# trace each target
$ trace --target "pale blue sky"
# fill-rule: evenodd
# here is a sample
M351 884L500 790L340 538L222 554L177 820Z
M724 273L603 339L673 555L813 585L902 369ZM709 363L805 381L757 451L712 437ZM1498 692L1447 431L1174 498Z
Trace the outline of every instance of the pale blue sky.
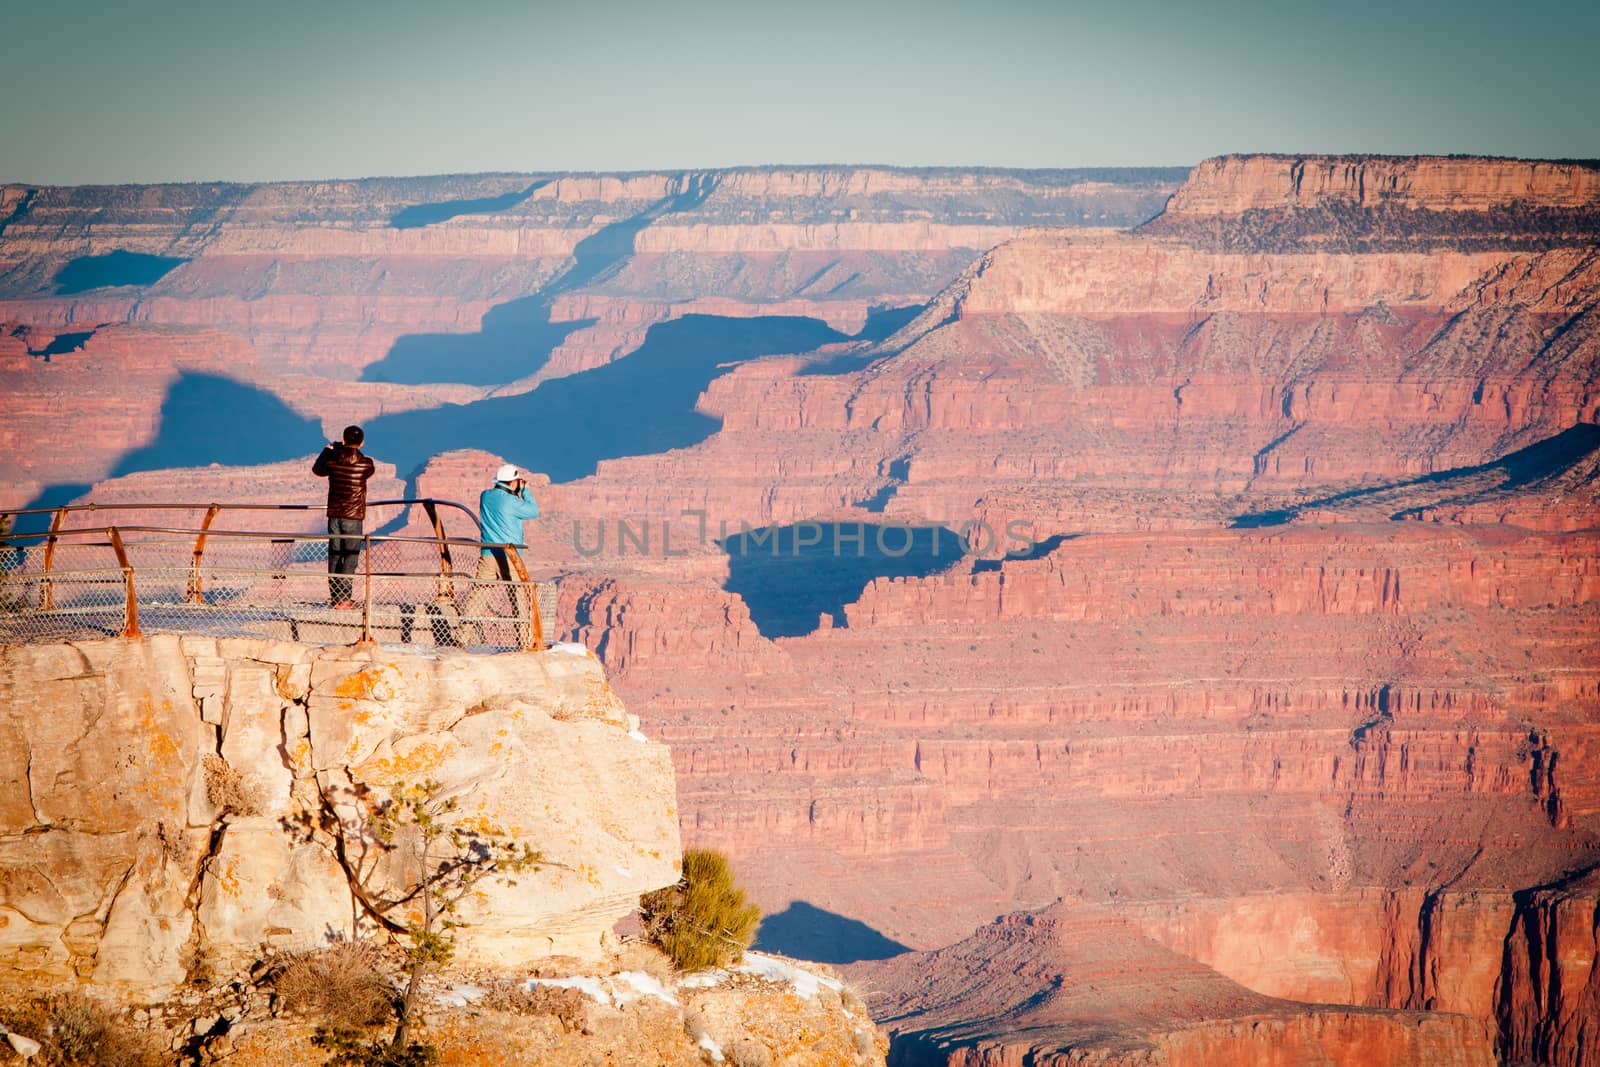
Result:
M1424 4L1402 0L1311 3L991 0L681 0L571 0L565 3L311 0L170 2L0 0L7 54L0 66L0 180L64 183L222 179L255 180L492 171L614 170L821 162L1034 167L1185 164L1227 151L1476 153L1554 157L1600 157L1600 3Z

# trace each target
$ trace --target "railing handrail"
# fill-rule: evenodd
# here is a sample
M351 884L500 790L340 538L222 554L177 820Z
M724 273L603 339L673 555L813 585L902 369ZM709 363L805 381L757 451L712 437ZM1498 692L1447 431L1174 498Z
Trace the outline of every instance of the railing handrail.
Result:
M58 544L113 549L125 586L123 637L140 637L135 571L124 535L153 534L185 538L156 544L193 544L186 569L189 576L187 601L202 605L206 577L229 569L203 566L207 540L218 539L277 545L326 542L335 535L327 533L211 529L211 523L221 510L268 511L311 511L316 505L246 504L239 505L164 503L148 504L91 504L0 512L0 516L47 514L54 517L49 531L7 532L4 544L21 550L44 545L38 612L55 611L53 583L81 572L53 566ZM529 624L517 643L532 651L544 648L544 636L531 581L521 556L522 543L503 543L445 536L438 512L440 505L455 508L469 515L480 533L482 529L477 516L458 502L421 498L369 503L369 507L399 504L423 506L433 527L433 536L361 534L364 568L361 644L371 644L371 551L374 543L426 544L438 549L439 565L427 575L440 581L439 596L452 595L454 581L465 576L455 571L450 549L501 550L513 581L491 583L517 586L526 590ZM199 528L123 525L62 527L66 514L100 511L178 510L206 511ZM380 577L422 577L421 572L379 572ZM159 572L181 569L177 566L150 568ZM105 536L105 541L85 539Z
M275 543L326 542L330 535L326 533L298 533L278 531L257 531L114 525L89 527L73 527L52 531L6 534L5 543L14 545L23 540L47 541L52 538L61 539L90 534L109 536L113 528L121 534L150 533L196 536L203 533L210 537L236 538ZM362 540L374 542L395 542L437 545L442 543L454 547L527 549L527 544L519 542L484 542L467 538L363 534ZM108 541L92 543L96 547L111 547Z
M309 511L326 509L326 503L285 504L281 503L194 503L172 502L137 503L88 503L50 507L19 509L0 509L0 516L50 515L100 511L189 510L201 511L206 510ZM435 498L398 498L368 501L368 508L417 505L453 508L468 516L481 532L481 523L477 515L467 506L457 501Z

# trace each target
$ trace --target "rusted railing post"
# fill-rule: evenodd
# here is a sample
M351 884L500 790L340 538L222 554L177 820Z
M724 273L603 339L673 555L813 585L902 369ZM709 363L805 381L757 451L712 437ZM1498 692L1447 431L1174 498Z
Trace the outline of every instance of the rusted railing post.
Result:
M50 578L54 553L58 534L68 508L62 507L56 510L53 516L45 550L40 595L40 610L54 610L53 587Z
M356 645L360 646L372 646L376 644L371 631L371 558L370 535L363 534L364 591L362 613L362 635Z
M519 620L517 626L522 642L522 648L527 651L543 651L545 647L541 615L538 604L536 587L531 583L519 550L510 544L506 548L511 568L522 588L522 594L526 599L526 608L530 623L524 627ZM511 598L514 618L517 613L517 591L513 589Z
M431 522L440 553L440 580L437 598L442 600L453 596L453 583L450 577L453 566L452 559L435 501L428 499L421 501L424 510Z
M187 592L187 602L194 604L203 604L202 560L208 532L213 521L221 509L221 505L211 504L208 509L197 536L193 553L189 586Z
M110 541L125 579L125 624L120 636L127 638L137 638L142 636L139 628L138 607L133 567L130 562L118 528L112 525L108 530Z

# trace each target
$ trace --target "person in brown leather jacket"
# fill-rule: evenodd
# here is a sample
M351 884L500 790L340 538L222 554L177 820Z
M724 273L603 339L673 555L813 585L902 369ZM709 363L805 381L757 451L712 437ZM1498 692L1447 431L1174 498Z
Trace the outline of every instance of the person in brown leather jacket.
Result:
M322 451L313 465L312 474L328 479L327 513L329 538L328 559L330 602L336 609L353 609L358 606L351 600L352 582L359 560L367 498L366 493L367 482L374 473L374 462L362 453L360 447L364 440L364 433L360 426L352 425L344 429L341 442L330 442Z

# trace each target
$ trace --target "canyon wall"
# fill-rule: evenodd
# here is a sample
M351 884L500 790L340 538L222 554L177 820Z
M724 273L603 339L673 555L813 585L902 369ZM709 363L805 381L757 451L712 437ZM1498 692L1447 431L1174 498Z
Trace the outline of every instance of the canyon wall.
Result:
M920 958L918 978L909 981L906 967L861 968L884 984L876 1000L896 1038L891 1063L905 1067L995 1067L1217 1063L1271 1066L1345 1061L1373 1065L1439 1064L1486 1067L1497 1062L1487 1038L1468 1018L1445 1013L1344 1009L1324 1004L1301 1004L1262 996L1152 942L1114 918L1080 906L1056 905L1043 911L1002 917L959 943Z
M130 234L159 233L169 191L36 192L43 214L0 237L7 363L30 428L50 409L45 372L86 396L93 368L148 355L148 382L81 458L30 456L18 484L94 483L94 497L138 501L177 481L311 499L289 443L353 417L367 421L372 452L415 492L471 501L503 459L535 471L543 515L526 534L535 568L560 582L562 625L604 660L619 691L673 751L685 839L727 849L766 910L800 917L840 963L1013 935L1027 923L982 925L1019 909L1069 908L1074 940L1124 946L1091 970L1036 967L1007 1005L1040 1001L1037 1033L953 979L939 998L917 991L923 955L880 964L903 1062L1295 1062L1306 1057L1486 1064L1495 1055L1578 1067L1594 1056L1593 872L1600 866L1600 481L1600 223L1594 167L1533 161L1232 156L1198 166L1155 220L1158 180L822 169L543 179L504 177L250 189L212 247L143 243L137 251L187 260L144 289L56 293L53 273L88 250L47 228L101 203ZM214 374L230 359L254 391L277 399L281 444L208 472L209 453L145 466L173 413L152 391L188 372ZM1195 984L1140 1016L1137 996L1095 999L1148 966ZM245 338L179 357L144 314ZM927 524L908 559L838 532ZM802 552L799 532L752 551L741 531L816 522L818 548ZM1057 952L1029 934L1018 960Z
M869 328L877 311L921 304L985 250L1031 224L1078 227L1131 225L1157 214L1181 171L1035 172L796 168L620 175L515 175L273 184L61 188L4 186L5 222L0 232L0 373L5 377L5 432L16 437L16 465L0 463L0 504L16 506L64 485L85 485L122 472L117 460L152 443L185 399L173 389L198 374L238 383L240 396L219 398L220 406L244 404L256 392L327 432L388 413L467 402L603 365L637 348L655 325L688 315L809 317L852 335ZM22 446L69 425L79 446L46 464ZM258 449L213 457L234 466L285 457ZM136 377L120 389L115 366Z
M1146 232L1180 236L1192 243L1214 247L1318 248L1343 252L1416 248L1545 248L1589 244L1600 221L1600 166L1593 161L1553 161L1424 156L1405 157L1252 155L1223 157L1200 163L1160 217L1145 226Z

